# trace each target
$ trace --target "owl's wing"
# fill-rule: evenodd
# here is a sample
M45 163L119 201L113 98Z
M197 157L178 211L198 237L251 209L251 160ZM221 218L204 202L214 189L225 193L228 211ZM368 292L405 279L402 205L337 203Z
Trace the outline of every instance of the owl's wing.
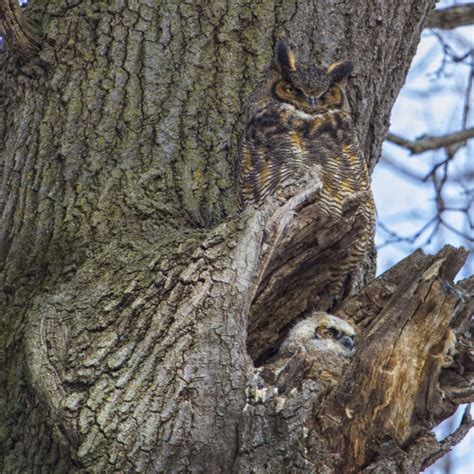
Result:
M287 177L294 177L301 173L303 162L303 146L301 138L296 131L292 130L287 120L274 108L272 109L264 109L254 115L247 125L240 148L237 162L239 205L242 209L246 204L262 204L266 197L273 193Z

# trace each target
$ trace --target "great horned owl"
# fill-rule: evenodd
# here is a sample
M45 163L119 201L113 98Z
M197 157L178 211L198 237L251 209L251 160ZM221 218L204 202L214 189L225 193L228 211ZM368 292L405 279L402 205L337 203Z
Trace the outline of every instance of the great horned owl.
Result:
M322 185L320 196L321 213L333 216L342 214L343 203L363 191L367 192L367 197L361 211L365 227L346 260L334 269L332 292L340 302L340 293L347 295L353 285L353 272L372 248L374 229L375 212L367 167L360 151L346 93L346 84L354 66L349 62L337 62L324 69L296 61L294 52L281 40L276 47L275 55L267 75L255 93L249 112L249 117L239 150L237 161L238 200L241 208L248 204L261 205L268 196L277 192L287 180L294 181L313 170L318 170Z
M346 321L325 312L318 311L300 321L290 330L288 335L281 345L277 355L259 370L259 375L268 386L276 387L278 394L286 394L299 385L303 379L311 379L319 384L322 393L334 387L341 375L343 370L355 352L355 330L351 324Z

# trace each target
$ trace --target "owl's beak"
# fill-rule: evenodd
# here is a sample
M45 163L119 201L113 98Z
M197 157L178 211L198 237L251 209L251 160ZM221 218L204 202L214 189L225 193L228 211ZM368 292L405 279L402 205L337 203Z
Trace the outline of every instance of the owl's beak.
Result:
M317 100L315 96L308 96L307 100L310 106L313 107L317 104L316 103Z
M352 338L347 336L343 336L341 339L341 343L347 348L351 350L354 348L355 342Z

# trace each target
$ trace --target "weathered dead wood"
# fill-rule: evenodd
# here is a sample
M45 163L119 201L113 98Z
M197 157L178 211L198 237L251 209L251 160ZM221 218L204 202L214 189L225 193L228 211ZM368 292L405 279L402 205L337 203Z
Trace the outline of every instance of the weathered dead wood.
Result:
M157 269L171 270L165 262L149 263L150 272L141 282L124 276L123 295L114 303L98 288L96 301L83 316L68 320L66 291L62 291L45 306L39 299L32 310L41 317L31 319L26 338L29 378L61 433L62 443L76 449L83 463L92 466L107 444L113 442L118 423L147 423L139 404L128 402L132 417L124 418L114 400L123 397L120 380L134 376L147 381L137 389L143 399L157 397L157 388L169 382L169 374L175 371L191 374L189 380L180 378L179 389L168 403L186 420L191 405L205 403L222 355L202 359L213 343L217 346L227 334L244 335L238 328L246 323L243 314L249 314L248 341L249 352L260 364L277 345L293 320L312 305L333 303L324 299L328 292L327 280L363 227L358 211L365 195L359 195L342 207L341 215L324 216L318 208L319 185L314 176L312 184L280 204L277 198L260 211L250 211L239 221L221 226L192 253L192 263L182 271L169 273L168 306L158 312L148 307L161 291L150 284ZM241 473L251 468L280 472L297 471L358 472L365 468L376 472L387 467L387 451L395 469L410 473L445 449L428 433L432 426L451 414L460 402L473 400L472 342L466 324L472 311L472 279L454 285L452 281L468 252L448 247L431 257L419 250L340 305L336 313L359 326L359 351L335 390L328 395L326 387L304 378L305 370L297 364L292 368L292 388L268 389L260 404L242 405L242 389L232 401L216 398L226 405L233 404L232 417L225 420L226 441L213 443L205 452L219 458L232 440L234 423L240 418L235 460L226 459L225 467ZM232 387L244 387L254 367L241 345L236 345L229 360ZM137 355L153 353L155 358L167 361L163 370L150 370L144 361L127 363L120 354L124 349L119 341L126 341L134 334ZM200 438L198 426L183 426L179 448L173 449L164 442L154 451L165 464L177 465L186 437ZM124 305L115 336L104 339L101 333L112 309ZM121 438L144 465L150 462L149 454L140 454L141 438ZM192 311L202 315L202 328L189 337L188 316ZM168 359L167 348L183 345L181 357ZM87 315L91 310L102 314L103 322L97 327ZM73 354L86 351L88 358L65 359L65 348ZM95 387L107 392L109 397L95 404ZM141 317L155 330L141 335ZM303 288L313 290L302 303L298 302ZM456 332L458 339L456 360L452 362ZM169 344L157 346L159 338L171 338ZM165 330L177 326L177 338ZM74 422L77 412L87 423ZM183 252L196 245L183 242ZM90 273L84 270L81 277L87 283ZM444 365L444 383L437 382ZM245 275L238 265L246 261ZM140 309L140 318L134 317L136 307ZM276 455L289 450L292 456ZM102 413L107 412L108 420L103 422ZM133 466L125 458L122 465ZM153 426L161 422L158 414ZM168 365L176 364L170 373ZM84 331L90 334L83 340Z
M37 30L25 16L22 11L20 6L18 0L3 0L0 3L0 22L1 32L4 36L7 44L10 49L19 56L25 58L29 58L34 55L39 51L41 42Z
M459 430L439 444L431 430L435 425L452 414L460 400L452 399L453 387L448 387L440 381L450 373L462 374L463 382L451 376L452 385L463 391L463 402L473 401L474 372L472 363L473 341L469 324L473 311L473 278L455 285L452 280L468 254L465 250L446 247L433 257L418 251L375 280L358 294L345 301L337 312L339 316L358 321L360 332L359 351L335 390L327 397L317 382L309 380L293 380L293 390L276 393L264 388L261 403L246 405L240 427L239 453L236 459L235 472L245 472L250 468L270 472L392 472L413 473L428 466L464 437L472 423L466 414ZM303 377L304 371L291 369L295 377ZM285 456L285 449L290 449L292 456ZM457 338L455 352L453 347L455 333Z
M189 424L191 412L204 403L217 404L231 414L217 430L227 438L217 438L198 455L188 454L199 463L204 455L236 472L262 469L271 472L358 472L365 467L375 473L387 468L388 458L398 472L414 472L444 449L428 434L432 426L453 412L459 400L450 396L461 389L463 402L472 400L472 341L466 332L466 322L472 311L472 279L454 286L452 279L466 257L466 252L448 247L435 256L426 256L420 250L368 285L362 292L343 302L337 314L358 324L361 336L359 352L336 389L330 395L315 381L302 379L262 404L245 404L243 389L254 365L246 355L243 325L251 302L247 298L268 274L284 269L281 253L288 251L296 262L300 252L307 253L307 247L296 245L295 235L311 235L306 212L317 212L317 188L298 194L276 212L252 211L237 223L223 225L193 251L192 263L183 271L173 271L170 262L153 260L147 265L149 273L129 281L134 272L109 277L124 279L116 295L112 299L105 281L98 285L89 269L79 271L86 300L75 302L80 311L72 320L66 308L71 295L66 286L44 304L40 298L33 303L31 318L26 337L29 378L57 428L62 445L71 447L84 465L107 467L104 450L121 432L119 444L125 443L142 466L161 459L155 467L187 464L180 458L189 436L201 443L200 425ZM162 403L179 414L182 424L177 447L169 446L163 437L155 449L154 436L166 436L159 429L164 411L144 413L138 400L158 397L162 386L168 386L175 370L180 374L179 384ZM314 242L315 251L338 256L338 243L355 230L353 224L335 226L327 215L332 240ZM215 349L224 342L228 347L229 387L240 387L230 399L218 395L225 385L212 382L224 355ZM442 373L462 374L464 385L451 374L443 399L444 384L440 390L437 378L448 358L450 326L459 334L456 361ZM168 271L167 303L157 312L152 304L162 290L153 283L160 271ZM149 428L154 437L146 440L127 434L137 419ZM102 334L117 307L120 311L113 338ZM234 458L223 457L235 434L235 425L239 426ZM149 366L143 357L148 353L165 365ZM188 326L191 310L200 315L199 325ZM123 414L115 400L127 399L128 414ZM192 240L182 245L183 257L195 244ZM267 343L279 343L268 328ZM305 371L296 366L294 378L304 377ZM270 327L272 313L268 310L263 320ZM88 316L92 312L101 315L100 324ZM169 358L169 347L179 352L178 357ZM88 285L94 288L95 301L91 303ZM119 463L131 467L134 463L125 457ZM141 383L122 386L131 377ZM247 262L245 275L237 262ZM98 397L97 390L108 395Z
M385 437L393 438L399 447L406 447L429 423L434 424L452 413L455 407L449 400L443 400L446 396L439 387L438 378L443 366L450 364L455 342L454 331L449 327L454 325L460 331L467 323L472 313L472 295L453 284L452 280L467 256L466 250L446 247L434 257L424 256L418 252L375 281L359 295L346 303L341 309L340 315L348 316L353 308L353 317L367 327L360 351L342 379L338 389L333 392L322 408L320 418L322 432L336 453L343 453L345 472L356 472L364 467L376 457L377 447ZM359 319L372 293L382 296L372 303L373 311L364 319ZM463 374L472 390L474 374L468 366ZM474 399L466 396L465 401ZM472 339L469 345L472 352Z

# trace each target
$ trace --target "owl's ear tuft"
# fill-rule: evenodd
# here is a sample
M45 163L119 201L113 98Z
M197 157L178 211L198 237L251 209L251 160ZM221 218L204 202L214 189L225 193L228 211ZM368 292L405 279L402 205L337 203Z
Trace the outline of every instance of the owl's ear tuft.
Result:
M331 79L331 82L335 83L340 82L347 78L352 72L354 68L353 63L349 61L344 62L337 62L330 65L328 69L328 73Z
M281 40L277 42L276 48L275 61L277 65L282 73L287 72L296 71L296 61L295 56L293 52L284 41Z

